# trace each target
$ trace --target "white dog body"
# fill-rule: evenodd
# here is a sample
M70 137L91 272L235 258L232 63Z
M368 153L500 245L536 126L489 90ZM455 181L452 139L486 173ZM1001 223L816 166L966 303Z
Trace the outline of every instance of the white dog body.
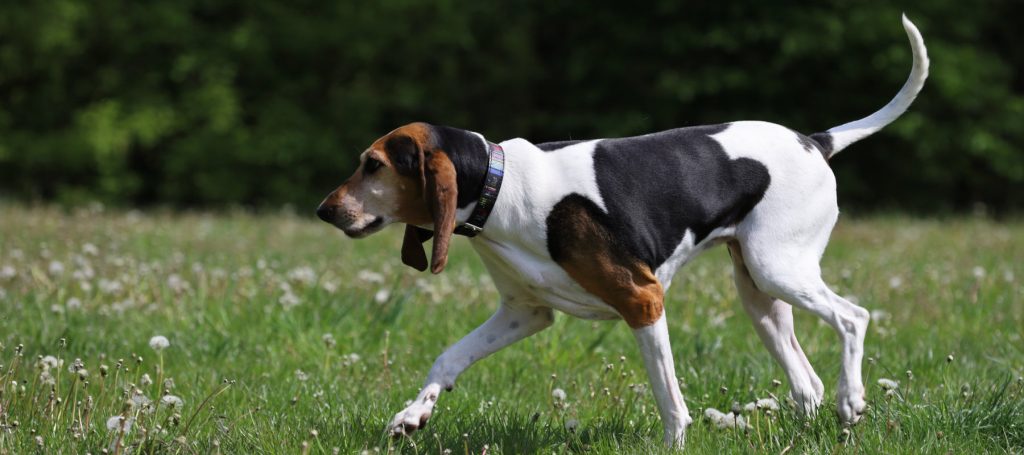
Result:
M881 129L908 109L927 77L928 61L922 37L911 22L903 18L915 62L907 82L891 102L871 116L808 137L772 123L752 121L678 129L630 138L535 144L521 138L503 141L503 178L484 230L471 240L503 299L495 315L438 357L417 400L393 418L392 431L403 434L424 426L442 389L450 389L461 372L489 354L551 325L554 309L584 319L623 319L631 326L641 351L664 427L666 444L681 444L691 419L679 389L662 303L675 271L705 250L725 242L733 259L737 291L764 344L786 372L799 412L815 414L825 390L793 334L792 305L816 314L835 329L843 345L837 399L839 416L845 424L857 423L866 406L860 368L869 313L832 292L821 280L819 262L838 216L835 179L827 160L845 147ZM363 160L380 160L403 176L420 172L431 195L450 195L448 220L438 214L445 211L443 201L432 206L433 220L401 208L370 211L364 201L342 203L359 195L357 183L348 182L325 200L317 214L355 236L363 236L390 222L400 221L445 232L468 220L476 208L473 197L482 191L449 175L450 185L439 184L448 173L464 177L489 147L483 136L448 128L417 125L394 131L371 146ZM360 178L408 191L411 181L390 176L372 177L370 168ZM443 269L449 234L435 239L433 271Z

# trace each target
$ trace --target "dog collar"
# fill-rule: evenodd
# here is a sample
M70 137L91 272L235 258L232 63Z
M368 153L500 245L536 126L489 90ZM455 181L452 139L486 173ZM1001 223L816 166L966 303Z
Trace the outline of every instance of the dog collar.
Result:
M495 204L502 182L504 170L504 151L500 145L488 142L489 154L488 168L481 194L473 211L466 222L455 228L454 233L468 237L474 237L481 232Z

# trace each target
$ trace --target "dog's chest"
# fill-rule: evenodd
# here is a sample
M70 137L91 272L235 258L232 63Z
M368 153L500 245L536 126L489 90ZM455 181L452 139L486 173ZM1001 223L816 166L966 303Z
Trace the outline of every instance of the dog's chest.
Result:
M617 319L621 316L610 306L595 296L587 292L558 265L546 257L546 253L535 254L528 251L507 248L493 244L474 245L507 305L520 303L529 306L542 306L552 308L582 319Z

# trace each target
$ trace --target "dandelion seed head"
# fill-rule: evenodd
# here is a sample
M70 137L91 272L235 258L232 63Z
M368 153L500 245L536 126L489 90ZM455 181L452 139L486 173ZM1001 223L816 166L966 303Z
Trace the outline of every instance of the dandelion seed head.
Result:
M379 284L384 282L386 278L382 274L368 270L360 270L357 274L357 278L362 281L369 283Z
M17 272L13 266L7 265L2 266L4 267L0 267L0 279L11 279L17 276Z
M151 337L149 341L149 346L154 350L159 352L165 349L170 346L169 340L165 337L161 335Z
M328 333L327 333L322 336L322 340L325 345L328 349L333 349L336 345L336 341L332 334Z
M877 382L880 387L885 390L894 390L898 389L899 385L897 381L891 379L885 378L880 378Z
M63 263L56 260L54 260L49 263L48 270L50 275L54 276L58 276L63 274L65 269Z
M95 245L91 243L85 243L82 247L82 252L87 255L92 256L97 256L99 253L99 248Z
M309 379L309 375L305 372L300 369L296 369L294 373L297 380L301 382L305 382Z
M972 270L972 274L975 278L979 280L984 278L986 275L986 271L983 267L979 266L975 266Z
M892 276L889 281L889 285L891 289L896 289L902 286L903 280L900 276Z
M161 405L175 409L180 409L184 404L183 400L179 397L175 395L168 394L163 396L160 401Z
M374 297L374 301L379 304L382 304L387 302L390 296L390 289L382 288L375 293Z
M576 419L569 419L564 424L567 431L574 432L580 427L580 422Z
M144 373L140 379L140 383L143 387L147 387L153 384L153 380L152 379L148 373Z
M299 305L301 301L295 294L290 291L286 291L279 299L279 303L287 310Z
M553 399L559 402L565 401L567 396L565 391L563 389L559 388L555 388L551 393Z

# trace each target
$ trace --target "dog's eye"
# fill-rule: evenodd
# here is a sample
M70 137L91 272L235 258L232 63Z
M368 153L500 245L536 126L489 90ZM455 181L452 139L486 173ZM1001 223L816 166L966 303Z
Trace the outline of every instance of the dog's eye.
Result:
M372 158L368 157L364 164L364 172L368 175L373 173L383 165L379 160Z

